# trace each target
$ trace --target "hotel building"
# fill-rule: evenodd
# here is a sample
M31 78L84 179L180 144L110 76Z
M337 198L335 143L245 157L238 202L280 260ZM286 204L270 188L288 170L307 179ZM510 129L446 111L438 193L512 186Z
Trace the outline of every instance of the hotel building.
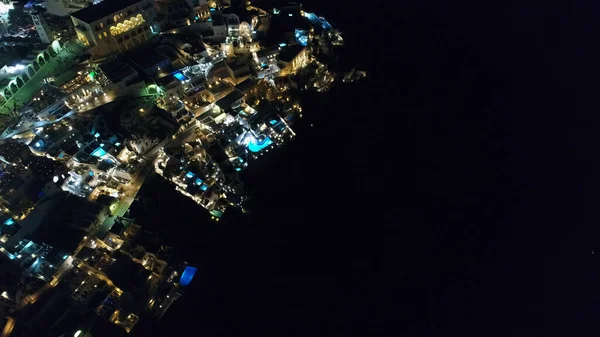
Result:
M153 34L151 26L154 22L156 14L152 0L104 0L98 4L84 8L70 15L79 40L83 44L90 47L90 52L95 58L99 58L129 50L151 38Z

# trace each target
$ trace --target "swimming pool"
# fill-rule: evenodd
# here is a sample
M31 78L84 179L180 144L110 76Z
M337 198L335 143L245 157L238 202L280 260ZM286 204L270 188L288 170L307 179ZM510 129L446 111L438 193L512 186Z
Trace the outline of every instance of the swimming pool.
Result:
M173 74L174 77L180 81L182 81L182 82L188 79L187 77L180 72L177 72Z
M259 152L273 143L271 139L270 138L265 136L263 140L261 141L258 139L253 137L253 139L248 143L247 148L252 152Z
M187 266L182 274L180 279L180 283L182 286L186 286L190 283L194 276L197 271L197 268L189 266Z

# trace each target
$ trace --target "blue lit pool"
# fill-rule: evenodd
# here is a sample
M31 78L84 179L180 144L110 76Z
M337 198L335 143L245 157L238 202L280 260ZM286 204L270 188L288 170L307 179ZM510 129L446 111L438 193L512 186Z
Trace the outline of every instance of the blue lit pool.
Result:
M220 218L223 214L224 213L218 210L212 210L211 209L210 214L218 218Z
M269 137L265 137L262 141L258 140L259 139L254 138L248 143L247 148L252 152L259 152L273 143L271 139Z
M323 17L319 17L313 13L305 13L305 17L314 25L320 25L324 30L328 30L332 29L332 27L328 21L324 18Z
M92 156L100 158L101 157L105 155L106 155L106 151L100 147L97 147L91 154Z
M180 72L177 72L173 74L174 77L180 81L182 81L182 82L188 79L187 77Z
M197 268L189 266L187 266L182 274L179 282L182 286L186 286L190 283L194 276L197 271Z
M297 42L304 46L306 46L308 43L308 32L305 30L299 29L295 29L295 37Z

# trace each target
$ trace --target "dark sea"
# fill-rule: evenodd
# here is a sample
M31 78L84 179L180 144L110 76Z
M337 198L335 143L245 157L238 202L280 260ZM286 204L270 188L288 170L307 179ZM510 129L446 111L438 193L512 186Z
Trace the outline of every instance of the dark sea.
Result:
M367 68L370 78L355 84L339 84L329 93L303 96L304 117L294 128L299 134L294 141L254 162L242 177L251 197L250 214L227 212L221 222L211 222L206 211L174 190L173 185L154 175L140 192L142 214L136 222L157 234L199 270L186 292L152 329L135 332L141 336L353 336L582 336L593 330L586 323L599 308L587 300L600 297L590 286L600 278L590 267L599 265L590 252L598 245L584 220L593 204L581 181L594 170L578 171L580 166L593 161L580 153L593 154L593 126L599 121L582 113L592 106L583 103L593 92L586 84L593 82L584 63L599 55L582 34L599 28L587 25L593 13L600 14L599 8L529 8L507 3L404 2L366 3L305 1L304 7L324 16L343 31L347 46L342 57ZM585 178L587 185L599 180Z

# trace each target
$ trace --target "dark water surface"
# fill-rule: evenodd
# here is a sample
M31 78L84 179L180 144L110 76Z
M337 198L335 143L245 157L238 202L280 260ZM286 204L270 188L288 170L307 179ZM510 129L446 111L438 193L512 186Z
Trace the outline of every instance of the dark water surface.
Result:
M180 248L184 257L200 268L185 296L174 304L153 332L156 337L181 333L192 336L491 336L586 336L590 305L591 284L590 251L597 242L582 223L586 209L593 209L592 188L598 181L577 170L595 150L594 126L598 121L590 111L592 69L584 62L600 58L582 33L599 30L587 22L599 8L526 8L515 4L399 2L397 9L382 9L382 3L305 2L305 8L323 14L346 33L348 53L370 70L370 79L358 85L336 87L331 94L303 99L305 119L297 127L298 139L255 163L243 178L253 197L250 216L228 212L221 223L209 222L206 212L157 176L144 187L145 213L137 222L162 236L167 244Z

